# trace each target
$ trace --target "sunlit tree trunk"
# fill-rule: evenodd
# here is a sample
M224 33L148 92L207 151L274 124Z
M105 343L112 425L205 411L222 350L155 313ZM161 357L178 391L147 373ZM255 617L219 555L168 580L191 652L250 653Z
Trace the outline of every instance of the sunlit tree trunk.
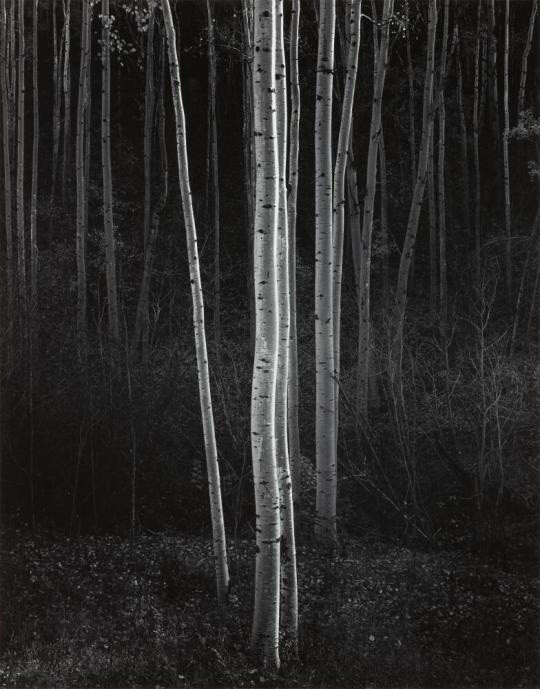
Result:
M437 232L436 196L434 174L434 159L433 144L434 132L433 129L429 143L429 156L427 176L428 192L429 234L430 285L430 319L432 324L436 324L438 303L438 274L437 265L438 261Z
M63 53L63 68L62 81L64 108L63 127L63 147L62 170L62 200L66 202L67 186L67 178L71 152L71 65L70 56L71 34L71 0L64 0L64 30Z
M439 326L442 349L446 359L447 353L448 329L447 280L446 222L446 195L445 164L446 142L446 117L445 94L446 63L448 36L449 12L449 0L444 0L444 17L440 69L440 89L438 113L438 189L439 215L438 219L439 231Z
M257 548L255 583L255 605L252 632L252 645L263 664L271 668L279 668L280 540L280 506L276 451L276 391L279 344L279 300L276 276L279 212L279 166L277 141L276 96L276 9L274 0L256 0L254 14L254 42L253 91L256 174L254 252L254 280L256 303L256 336L251 408L251 428L256 520Z
M2 164L3 180L0 189L3 205L3 219L5 230L5 262L7 305L7 314L8 324L6 338L8 345L6 353L9 361L10 357L10 347L13 331L14 305L13 249L12 218L11 164L10 98L8 86L8 64L7 59L10 52L7 20L4 3L0 3L0 85L2 148Z
M229 580L220 480L211 396L204 316L204 305L197 242L197 235L191 195L186 140L185 117L181 89L179 60L177 56L176 35L169 0L162 0L162 9L167 40L172 94L175 116L175 127L179 184L186 232L190 279L193 305L193 317L201 409L207 466L216 572L218 601L221 606L226 602Z
M394 326L396 330L395 342L397 349L397 362L394 358L397 367L395 372L399 377L401 370L401 357L403 328L407 298L407 288L411 262L415 244L428 167L430 142L433 126L433 98L435 43L437 19L437 0L429 0L428 11L428 27L426 68L423 101L422 132L421 136L416 180L399 267L395 298L395 319Z
M297 206L300 111L301 107L298 52L299 36L299 26L301 6L300 0L292 0L290 30L289 75L291 111L289 135L288 198L289 252L288 258L289 262L290 324L289 349L288 414L289 458L291 466L293 495L295 501L299 501L301 474L300 441L299 432L299 396L296 291L296 228Z
M111 20L109 12L109 0L102 0L102 42L101 46L102 60L102 94L101 143L103 190L104 239L105 251L109 335L114 342L119 341L118 297L117 288L115 240L114 236L112 178L110 143L110 79L111 75L110 58L110 34Z
M289 231L288 224L287 191L287 154L288 150L287 93L287 78L284 37L283 0L276 0L277 21L276 30L276 117L279 181L278 224L278 241L276 275L279 305L279 340L276 391L276 450L280 493L281 541L281 584L282 618L289 641L296 653L298 644L298 602L292 482L288 442L288 398L290 331Z
M31 196L30 219L30 249L31 261L30 265L31 275L30 283L31 287L31 310L35 310L37 303L37 282L38 260L37 229L37 202L38 180L38 158L39 136L39 103L38 80L38 0L34 0L33 4L32 43L32 73L33 95L33 131Z
M338 436L340 356L341 322L341 294L343 263L343 250L345 226L345 180L354 104L354 98L358 66L358 58L360 43L361 0L352 0L346 4L345 17L348 27L347 37L348 47L345 68L345 83L342 102L342 111L334 173L332 246L333 284L332 288L333 308L332 314L334 331L333 335L334 381L334 417L336 445Z
M506 295L509 302L512 300L512 268L511 245L511 209L510 186L510 175L509 156L508 137L510 128L509 113L509 62L510 2L506 0L505 7L504 61L503 96L504 124L504 130L502 139L503 155L504 189L505 225L505 233L506 237L505 250Z
M389 40L390 20L393 10L393 0L385 0L383 9L381 39L377 57L377 69L374 78L374 87L369 139L366 175L366 188L362 221L362 238L360 248L360 290L358 306L359 312L359 332L357 372L357 409L362 418L366 419L368 414L369 365L371 318L370 308L371 288L371 252L373 228L373 218L377 173L377 160L381 122L382 102L387 66Z
M26 241L24 209L25 138L25 47L24 24L24 0L18 0L18 34L17 83L17 158L16 181L16 199L18 266L18 280L19 312L21 319L21 323L25 322L27 302L26 267Z
M212 191L211 195L212 221L214 236L214 334L217 358L219 362L221 331L220 316L221 304L220 247L220 204L219 181L219 167L217 133L216 93L217 73L214 26L210 0L206 0L206 5L208 28L208 36L209 88L210 123L211 127L211 151Z
M534 33L534 29L538 6L538 0L533 0L526 42L522 55L520 81L518 95L518 115L525 110L525 93L528 69L528 60L532 45Z
M333 281L334 277L332 224L333 220L332 196L333 192L332 169L332 114L335 28L336 12L334 0L320 0L317 67L315 123L315 347L316 369L316 468L317 473L315 530L318 536L331 542L336 541L337 461L336 449L334 358L333 294Z

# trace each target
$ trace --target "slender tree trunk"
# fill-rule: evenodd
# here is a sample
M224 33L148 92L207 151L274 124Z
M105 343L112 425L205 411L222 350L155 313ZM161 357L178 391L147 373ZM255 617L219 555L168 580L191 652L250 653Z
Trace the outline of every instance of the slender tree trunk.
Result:
M205 328L203 295L197 244L197 235L190 188L188 159L187 154L185 117L181 91L180 70L176 45L176 35L169 0L162 0L162 8L168 47L170 77L175 116L175 126L179 183L186 231L188 256L193 308L193 317L201 409L207 466L216 572L218 601L221 606L226 602L229 582L220 480L212 405Z
M16 186L16 201L18 256L18 282L19 310L21 321L21 333L25 330L27 303L26 267L26 241L24 209L25 140L25 47L24 24L24 0L18 0L18 48L17 71L17 163Z
M404 319L407 300L407 288L411 262L415 244L427 173L429 154L429 145L432 134L434 113L433 108L434 59L435 55L435 40L437 20L437 0L429 0L428 11L428 30L426 68L423 102L422 130L418 162L416 182L410 209L403 249L401 255L395 297L395 305L396 309L394 325L396 329L395 341L397 348L398 359L396 372L399 377L401 370L401 355Z
M10 104L10 95L8 87L8 64L7 60L10 52L7 20L4 3L0 5L0 89L2 128L3 187L2 198L3 204L3 220L5 224L5 241L6 251L5 260L7 303L7 331L6 335L7 345L6 351L7 361L11 362L11 346L13 334L13 322L15 313L14 306L13 246L12 223L11 159Z
M209 66L209 95L211 134L211 152L212 188L212 222L214 234L214 332L217 360L220 361L220 352L221 330L220 318L221 304L220 255L220 206L219 183L219 166L217 132L216 94L217 70L215 45L214 24L210 0L206 0L206 5L208 24L208 36L209 52L208 56Z
M276 38L276 117L279 183L278 222L278 241L276 275L279 305L279 337L276 391L276 450L280 493L281 541L280 545L282 569L281 584L282 618L288 639L296 656L298 647L298 601L292 484L287 430L288 422L288 398L290 331L289 231L288 224L287 191L287 154L288 150L287 93L287 78L284 37L283 0L277 0L276 5L277 15Z
M70 24L71 10L71 0L64 0L64 39L63 62L63 98L64 102L63 141L62 176L62 200L66 202L67 186L67 177L70 160L71 142L71 83L70 48L71 28Z
M440 72L441 88L438 112L439 119L438 140L438 177L439 227L439 326L442 349L446 360L447 356L448 332L447 263L446 238L446 198L445 165L446 139L446 112L444 90L445 86L447 45L448 41L449 7L449 0L444 0L444 16Z
M62 92L62 58L66 27L64 26L60 38L60 43L58 46L57 14L56 9L56 0L53 0L52 7L53 58L53 117L52 121L53 141L52 159L51 180L50 203L51 212L55 201L58 167L58 160L61 123L60 116ZM52 216L50 222L49 235L52 227Z
M256 335L251 410L251 432L256 514L257 551L255 581L255 605L252 632L252 644L263 664L272 669L279 668L280 538L280 506L275 432L276 400L279 342L279 305L276 270L279 212L279 164L277 147L276 92L276 9L274 0L255 0L254 21L254 39L253 92L256 171L256 195L254 249L254 279L256 302Z
M336 15L335 2L331 0L320 0L317 67L315 125L315 335L316 381L316 470L317 474L315 531L319 537L333 543L336 539L337 467L335 413L335 386L333 304L333 281L334 277L332 223L333 219L332 196L333 191L332 170L332 115L335 23Z
M334 273L332 290L333 296L333 331L334 385L334 410L335 438L336 446L338 437L340 357L341 321L341 294L343 263L343 251L345 224L345 179L351 128L354 105L354 98L358 66L358 59L360 44L361 0L352 0L346 4L346 21L349 28L347 40L348 46L345 68L345 83L342 104L342 111L334 173L333 204L333 225L332 232L333 246L332 261Z
M520 81L518 96L518 115L525 110L525 93L528 68L528 59L532 45L534 33L534 28L538 6L538 0L533 0L526 42L522 55Z
M109 325L109 334L114 343L119 341L118 297L117 290L116 260L113 213L112 173L111 166L110 137L110 79L111 75L110 58L110 32L111 20L109 12L109 0L102 0L102 102L101 141L103 192L104 235L106 270L108 317Z
M292 474L293 499L297 504L300 498L301 468L299 425L299 390L296 301L296 228L297 206L300 111L301 107L298 52L299 36L299 26L301 6L300 0L292 0L290 30L289 74L291 110L289 137L288 197L289 257L290 326L289 349L288 414L289 456Z
M383 301L386 303L389 291L389 261L390 249L389 236L388 213L388 197L386 157L382 118L381 118L378 153L379 157L380 195L381 243L383 252L382 267Z
M373 213L376 189L377 167L377 159L381 126L382 101L387 67L390 23L393 10L393 0L385 0L383 9L381 39L377 57L377 69L374 79L374 89L370 128L366 175L366 187L362 223L362 238L360 250L360 292L358 305L359 313L359 326L357 388L357 409L362 419L367 419L368 408L370 346L371 317L370 308L371 286L371 252L373 228Z
M32 66L33 100L33 131L31 196L30 223L31 287L31 309L33 317L37 304L38 247L37 242L37 203L38 181L38 157L39 135L39 104L38 81L38 4L39 0L33 1Z
M480 287L481 271L481 213L480 209L481 203L481 186L479 152L479 120L480 98L480 84L479 84L481 64L480 65L481 53L481 3L479 3L477 13L477 31L475 43L474 91L473 100L473 152L475 176L474 228L475 244L475 271L476 285Z
M504 185L505 227L506 242L505 243L505 265L506 287L506 294L509 305L512 300L512 267L511 244L511 209L510 186L510 175L509 156L508 137L510 128L509 113L509 62L510 4L509 0L505 1L505 26L504 49L504 75L503 98L504 120L504 130L502 139L503 155Z

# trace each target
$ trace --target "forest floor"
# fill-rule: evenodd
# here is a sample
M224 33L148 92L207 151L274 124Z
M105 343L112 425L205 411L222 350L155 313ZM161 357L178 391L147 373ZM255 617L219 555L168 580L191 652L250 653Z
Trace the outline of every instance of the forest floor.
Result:
M539 687L539 645L540 579L535 568L512 561L496 564L463 551L422 552L390 543L346 539L339 555L324 560L314 545L300 545L298 558L300 610L300 661L284 658L280 674L273 677L256 670L248 650L253 591L254 548L252 541L241 540L230 548L231 594L223 618L216 608L210 540L201 537L175 534L146 534L133 543L117 536L69 538L12 531L4 536L2 559L2 604L0 622L0 686L94 687L278 687L490 687Z

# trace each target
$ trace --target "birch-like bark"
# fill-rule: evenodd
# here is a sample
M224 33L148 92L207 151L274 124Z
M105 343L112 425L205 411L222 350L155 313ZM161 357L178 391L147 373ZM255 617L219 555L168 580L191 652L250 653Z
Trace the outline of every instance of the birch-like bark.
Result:
M371 287L371 255L373 224L373 215L376 189L377 169L377 160L381 122L382 103L388 56L390 21L393 10L393 0L385 0L383 8L381 38L377 58L377 69L374 78L374 87L368 149L366 176L366 188L362 221L362 237L360 247L360 289L358 305L359 313L359 330L357 376L357 409L362 419L367 419L368 412L369 373L371 317L370 309Z
M435 42L437 19L437 0L429 0L428 11L428 28L426 69L423 100L422 130L415 187L411 204L403 248L400 261L395 298L395 321L396 335L395 340L398 356L396 374L400 376L401 366L401 355L403 328L407 298L407 290L410 267L415 245L426 180L429 156L429 147L433 126L433 98Z
M63 127L63 147L62 170L62 200L66 202L67 186L67 178L71 152L71 66L70 55L71 33L71 0L64 0L64 31L63 70L62 81L64 108Z
M438 125L438 187L439 215L438 219L439 229L439 326L441 342L441 346L446 358L447 354L448 322L447 289L446 220L445 154L446 150L446 112L444 91L445 87L449 16L449 0L444 0L444 15L440 70L440 90L438 114L439 118Z
M101 144L103 191L104 241L105 251L109 335L114 342L118 342L119 336L118 301L116 269L116 256L113 217L113 202L110 139L110 80L111 76L110 55L110 30L112 22L109 11L109 0L102 0L102 42L101 46L102 62L102 91Z
M37 241L37 202L38 180L38 158L39 136L39 103L38 80L38 4L39 0L33 0L32 27L32 76L33 98L33 129L32 162L31 198L30 213L30 270L31 274L30 285L31 311L33 313L37 305L38 248Z
M538 0L533 0L529 22L527 37L522 56L520 80L518 95L518 115L525 110L525 93L528 69L528 60L532 45L534 33L534 28L538 7Z
M18 28L17 85L17 156L16 179L16 211L17 223L18 283L19 311L22 323L25 319L27 306L26 265L26 241L24 209L25 135L25 47L24 24L24 0L18 0Z
M481 194L481 184L479 154L479 126L480 104L480 96L481 44L481 3L479 3L477 13L477 30L475 42L474 84L473 103L473 153L475 176L474 228L475 244L475 271L476 285L479 286L481 277L481 221L480 216Z
M315 122L315 342L316 374L316 512L315 531L320 538L332 542L336 541L337 463L336 448L334 358L333 294L333 281L334 277L332 224L333 220L332 196L333 192L332 169L332 115L335 29L336 11L334 0L320 0L317 67Z
M251 431L256 520L257 550L255 580L255 602L252 632L252 645L262 663L272 669L279 668L280 542L280 504L276 450L276 391L279 344L279 302L276 270L279 212L279 170L276 109L276 9L274 0L255 0L254 19L254 47L253 84L254 126L256 173L254 252L254 282L256 302L256 333L251 408Z
M300 440L299 431L299 393L296 292L296 228L298 185L299 133L300 122L301 102L299 72L299 28L301 5L300 0L292 0L290 26L289 77L291 110L289 136L288 196L289 254L289 275L290 315L288 402L288 419L289 459L291 467L293 495L294 501L298 504L300 496L301 476Z
M208 477L213 536L213 542L216 573L218 602L222 606L226 600L229 582L220 480L211 396L204 316L204 304L197 244L197 235L191 193L187 152L185 117L181 90L180 71L176 45L176 35L169 0L162 0L162 9L168 48L170 78L175 117L175 128L179 184L186 232L190 279L193 305L193 317L201 409Z
M56 0L53 0L52 7L53 60L53 116L52 121L53 141L52 158L51 179L50 202L51 212L55 200L58 170L58 161L61 125L60 115L62 98L62 60L63 48L65 37L65 24L63 27L60 37L60 42L58 42L57 13ZM49 242L51 233L52 221L52 211L51 216L49 232Z
M287 203L287 177L288 127L287 75L284 40L283 0L276 0L277 23L276 28L276 117L279 181L278 224L278 241L276 275L279 305L279 335L278 364L276 388L276 450L280 493L281 541L281 584L282 620L289 641L296 655L298 647L298 600L292 483L287 431L288 423L288 398L290 331L290 277L288 212Z
M510 1L506 0L505 5L504 61L503 92L504 130L502 139L503 157L504 191L505 223L505 266L506 288L506 296L509 304L512 298L512 266L511 243L511 213L510 180L509 152L508 137L510 128L509 107L509 50L510 16Z
M345 68L345 82L342 103L342 111L334 173L333 200L332 255L333 275L332 296L333 300L332 313L333 324L334 392L334 408L335 442L337 446L339 422L339 400L341 313L341 295L343 264L343 251L345 227L345 180L354 104L354 98L358 66L358 59L360 44L361 0L352 0L346 5L345 14L348 27L347 36L348 47Z
M145 91L144 136L143 150L144 164L144 226L143 230L144 246L145 254L147 246L151 220L151 181L152 159L152 139L154 119L155 101L154 70L154 27L155 23L154 12L151 11L148 24L146 56Z
M5 6L2 2L0 8L0 89L1 109L3 176L3 191L0 191L3 195L6 250L6 262L5 269L6 273L7 311L8 325L6 338L8 344L7 351L8 361L10 360L14 313L13 241L12 228L12 200L11 177L11 142L10 119L10 95L8 87L8 57L10 53L8 27Z

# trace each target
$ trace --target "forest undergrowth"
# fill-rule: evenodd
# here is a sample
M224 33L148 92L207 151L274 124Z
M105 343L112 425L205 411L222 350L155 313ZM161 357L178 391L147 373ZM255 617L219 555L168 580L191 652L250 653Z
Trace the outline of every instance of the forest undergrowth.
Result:
M279 675L271 676L258 669L248 651L254 559L252 538L230 543L231 583L229 601L222 617L217 610L210 538L176 533L142 534L135 543L118 536L66 538L50 532L35 534L13 529L4 536L3 549L0 687L90 687L183 687L330 687L535 687L539 671L537 650L540 582L536 567L511 558L502 563L457 549L422 551L368 536L362 539L344 536L339 553L327 560L305 534L299 548L300 660L285 659Z

